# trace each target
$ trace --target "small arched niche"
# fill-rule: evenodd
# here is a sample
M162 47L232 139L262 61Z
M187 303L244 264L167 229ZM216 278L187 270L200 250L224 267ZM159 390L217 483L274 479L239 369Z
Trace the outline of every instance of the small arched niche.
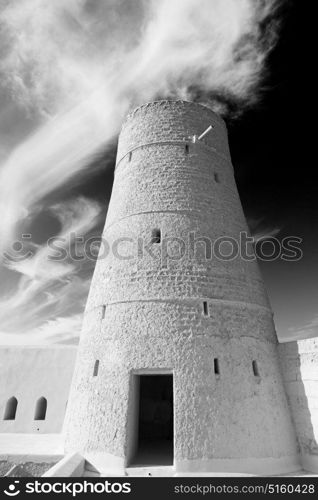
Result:
M47 402L46 398L42 397L37 400L35 410L34 420L45 420L47 408Z
M4 416L3 419L6 420L15 420L18 402L17 398L13 396L7 402L5 408Z

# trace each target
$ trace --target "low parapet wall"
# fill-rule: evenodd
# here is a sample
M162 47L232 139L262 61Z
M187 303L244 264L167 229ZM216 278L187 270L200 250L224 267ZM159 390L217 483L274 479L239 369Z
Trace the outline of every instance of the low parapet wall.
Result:
M318 472L318 338L302 340L284 343L279 346L283 375L292 415L296 430L302 458L303 467L309 471Z
M43 346L33 347L25 346L17 347L0 347L0 433L59 433L62 429L77 350L76 346Z

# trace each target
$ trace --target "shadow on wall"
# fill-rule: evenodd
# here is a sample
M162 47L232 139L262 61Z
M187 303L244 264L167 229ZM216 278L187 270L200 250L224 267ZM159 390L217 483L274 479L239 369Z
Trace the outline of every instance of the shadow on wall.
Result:
M282 364L283 375L287 394L297 435L301 456L303 468L309 471L318 473L318 368L318 339L315 338L281 344L279 348Z

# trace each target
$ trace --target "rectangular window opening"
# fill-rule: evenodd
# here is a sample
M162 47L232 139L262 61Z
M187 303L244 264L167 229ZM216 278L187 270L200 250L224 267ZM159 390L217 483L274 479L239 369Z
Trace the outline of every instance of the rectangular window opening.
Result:
M253 360L252 365L253 369L253 373L255 377L259 377L260 376L257 362L256 360Z
M161 243L161 233L160 229L154 229L152 232L151 243L156 244Z
M189 154L189 146L187 143L185 146L185 154Z
M128 159L129 162L131 162L132 156L132 152L129 152Z
M217 183L219 183L220 182L219 175L218 173L214 173L214 178Z
M204 301L203 304L203 310L204 316L208 316L209 314L208 305L207 301Z
M214 358L214 372L216 375L220 375L220 371L219 362L218 358Z

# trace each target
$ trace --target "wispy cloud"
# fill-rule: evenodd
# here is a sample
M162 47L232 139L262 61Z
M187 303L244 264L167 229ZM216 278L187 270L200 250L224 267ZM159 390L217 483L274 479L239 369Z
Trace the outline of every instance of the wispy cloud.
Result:
M97 1L72 0L66 3L62 0L13 0L2 4L1 22L2 32L1 42L3 55L0 70L2 79L18 102L32 112L38 112L42 117L40 126L13 151L0 170L2 229L2 245L13 236L15 225L32 204L80 173L89 163L88 158L104 145L117 133L121 121L130 106L157 97L177 96L192 99L200 92L201 98L219 111L227 112L226 103L229 99L239 102L243 108L257 100L259 83L264 73L264 61L275 40L274 22L265 34L262 28L266 20L270 19L278 4L276 0L189 0L135 1L133 10L130 1L106 1L102 8Z
M311 320L307 323L300 327L294 328L289 328L286 337L284 337L284 342L309 338L318 336L318 315Z
M46 208L48 195L53 191L57 191L74 177L78 179L91 163L92 158L115 137L125 114L131 107L152 99L178 97L202 101L225 116L236 102L236 112L256 103L260 95L260 83L266 71L265 60L277 39L277 18L275 14L280 0L137 0L67 0L1 0L0 5L0 71L1 91L5 93L15 111L28 117L30 127L19 131L19 140L6 140L4 135L0 135L0 192L1 237L0 244L0 257L16 236L21 222L34 213L36 207ZM69 264L60 265L59 270L45 263L45 251L38 248L35 258L29 263L10 265L22 275L16 296L7 299L7 306L16 312L19 303L20 313L31 323L36 314L43 319L43 308L58 311L50 278L55 272L62 284L60 289L73 293L71 286L67 288L66 277L76 276L78 271ZM1 326L12 331L14 320L2 306ZM30 312L30 296L33 302L33 313Z
M255 242L261 241L272 237L276 237L280 232L282 229L276 226L275 227L268 225L264 218L259 218L257 219L249 217L247 221L250 230Z
M58 317L51 320L44 321L39 327L23 331L23 337L20 332L18 333L14 333L0 332L0 345L21 345L21 341L25 345L51 345L56 343L59 344L77 344L78 342L82 321L82 314L73 315L64 317Z
M79 236L83 238L96 228L99 222L100 208L97 203L82 198L63 204L58 204L50 208L62 225L62 229L58 235L59 249L64 248L66 256L64 260L53 260L60 251L46 245L32 245L33 255L25 259L13 258L6 260L5 265L20 276L17 287L10 295L0 301L0 343L6 343L8 335L19 333L24 339L43 335L43 340L47 339L49 333L53 335L54 326L56 334L67 335L67 328L71 323L70 318L76 319L76 328L71 335L79 334L79 319L83 311L95 262L89 259L77 260L72 259L70 254L75 238Z

